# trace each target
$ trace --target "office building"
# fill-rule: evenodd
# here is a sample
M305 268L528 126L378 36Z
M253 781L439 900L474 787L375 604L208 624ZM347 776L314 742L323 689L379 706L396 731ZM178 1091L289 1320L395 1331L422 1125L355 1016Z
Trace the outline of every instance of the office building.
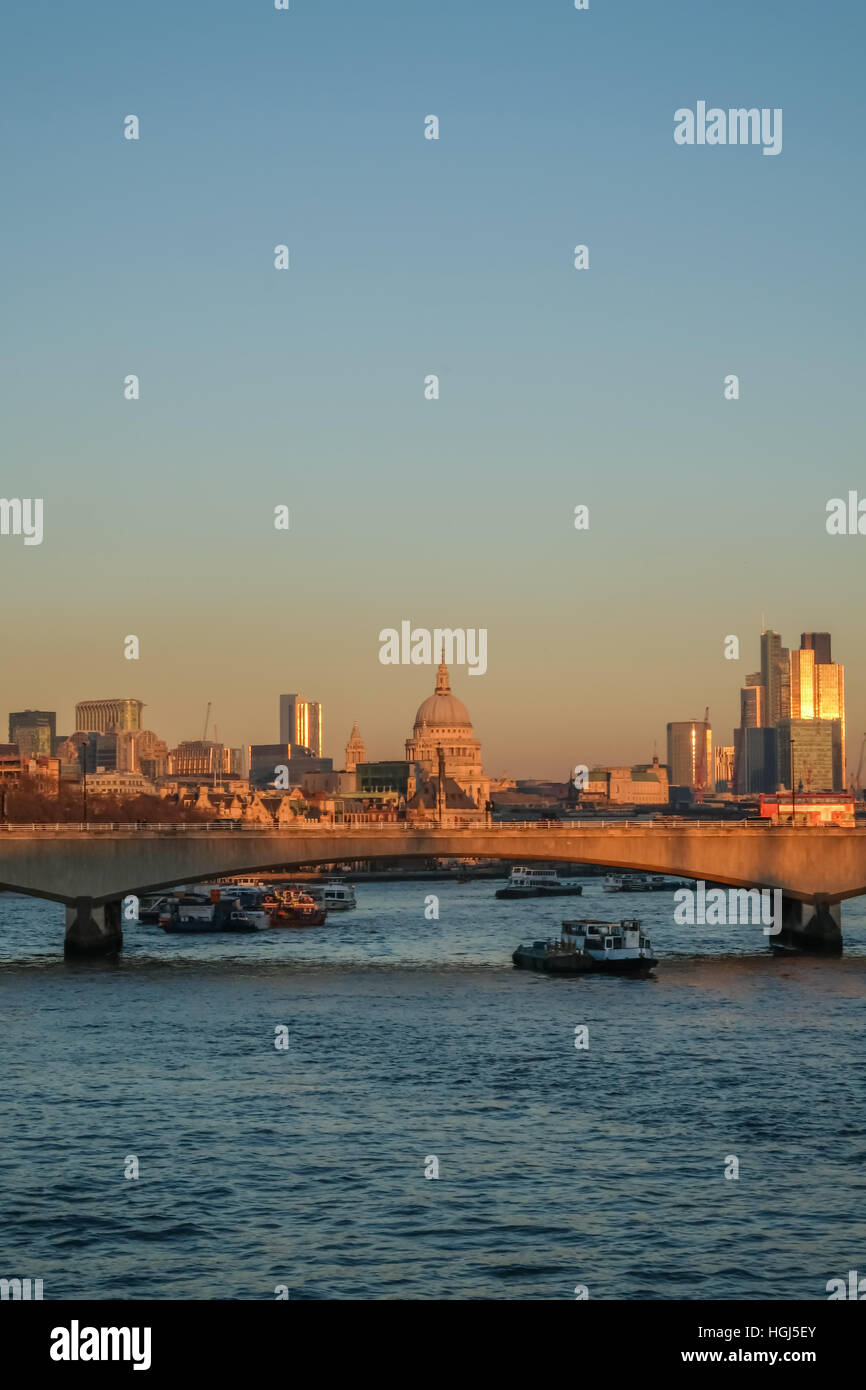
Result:
M670 786L704 790L712 788L713 768L712 735L710 724L704 721L693 720L667 723L667 767Z
M118 735L114 733L108 734L91 732L75 737L81 769L88 775L100 772L114 772L118 770ZM62 762L65 755L64 750L69 747L70 741L57 749Z
M26 710L9 714L9 741L16 745L22 757L52 756L56 738L56 712L34 710Z
M777 762L778 782L787 789L811 791L842 791L843 785L841 719L791 720L782 721L777 727Z
M748 677L740 696L740 726L734 733L735 762L734 783L738 794L771 793L791 775L791 737L793 741L794 774L798 781L810 778L812 790L841 790L845 783L845 740L844 667L831 662L831 637L829 633L802 633L800 649L789 651L781 645L781 636L771 630L761 634L761 674ZM747 731L778 727L781 731L774 745ZM811 727L821 724L838 727L830 732Z
M815 716L815 674L814 651L810 649L790 651L790 717L794 720L812 720Z
M279 695L280 724L280 744L294 744L309 750L313 757L321 758L323 747L323 709L320 702L307 700L297 693Z
M377 762L359 762L355 768L356 778L355 789L358 795L365 796L390 793L397 797L406 797L412 765L404 760L386 760Z
M832 664L831 647L831 635L827 633L801 633L800 650L811 650L814 654L815 665L827 665Z
M135 765L128 770L133 771L140 771L145 777L154 782L167 775L169 764L169 752L166 742L159 738L152 730L144 730L133 736Z
M778 785L777 760L777 737L775 728L748 727L735 730L735 790L738 795L753 795L774 791Z
M230 751L221 743L204 740L183 741L169 752L168 759L169 764L168 771L170 776L185 777L221 778L230 771Z
M300 786L306 773L333 771L332 759L312 756L308 749L299 745L278 743L271 745L250 745L249 781L251 786L263 788L273 785L280 775L278 769L286 767L288 786L284 790Z
M764 690L764 725L771 727L776 725L782 716L782 648L780 635L772 630L765 630L761 635L761 684Z
M650 765L598 767L590 769L585 788L580 789L579 796L580 803L598 802L613 805L645 805L657 807L668 805L669 797L668 770L655 759Z
M764 690L759 681L754 684L748 684L740 690L740 728L765 726L764 709Z
M836 663L822 664L815 665L815 717L822 720L840 720L840 732L843 787L847 784L846 765L846 733L844 667Z
M81 701L75 705L76 732L116 733L141 730L141 714L145 703L139 699L126 698Z
M733 746L725 747L719 746L714 749L714 782L716 793L728 793L734 790L733 782L734 752Z

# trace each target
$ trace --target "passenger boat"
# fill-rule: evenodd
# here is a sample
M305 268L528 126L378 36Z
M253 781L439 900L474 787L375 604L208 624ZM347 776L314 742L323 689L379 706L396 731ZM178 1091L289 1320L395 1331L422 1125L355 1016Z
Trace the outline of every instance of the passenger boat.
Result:
M650 972L658 963L652 954L651 940L642 933L639 919L625 919L616 924L587 919L562 922L562 938L522 944L513 952L512 961L517 968L560 974L602 973L640 975Z
M192 915L192 909L176 902L169 919L159 923L168 934L219 934L223 933L244 934L259 931L259 925L240 909L230 903L212 903L210 912L206 915Z
M306 888L302 890L307 894L320 906L331 912L353 910L357 905L354 887L340 879L331 879L324 886L318 885Z
M289 890L279 895L279 904L269 913L269 927L274 928L298 928L319 926L325 923L327 916L327 909L317 904L309 894Z
M685 886L684 882L679 880L672 880L646 874L628 873L610 874L605 876L602 886L604 892L640 892L669 891Z
M159 926L166 927L173 923L211 922L214 915L215 901L205 893L196 891L177 890L163 899L159 912Z
M578 895L582 894L582 885L569 881L563 882L555 869L524 867L513 867L505 888L497 890L495 894L497 899L526 898L530 897Z
M226 905L245 913L259 929L268 925L265 903L267 891L264 885L251 882L198 883L191 889L178 889L169 901L177 901L182 909L182 915L191 917L208 918L218 903L222 914L227 910Z

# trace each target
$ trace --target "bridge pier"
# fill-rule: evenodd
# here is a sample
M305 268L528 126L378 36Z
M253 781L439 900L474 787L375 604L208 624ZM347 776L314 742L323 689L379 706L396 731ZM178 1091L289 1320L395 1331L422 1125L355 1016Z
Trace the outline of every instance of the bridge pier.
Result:
M82 897L75 900L75 907L66 907L66 927L64 951L67 956L92 956L112 954L122 950L121 901L113 901L98 907L93 907L92 898Z
M780 933L769 938L771 945L812 954L841 955L843 950L841 930L841 905L837 903L823 903L811 904L783 896L782 905L782 929Z

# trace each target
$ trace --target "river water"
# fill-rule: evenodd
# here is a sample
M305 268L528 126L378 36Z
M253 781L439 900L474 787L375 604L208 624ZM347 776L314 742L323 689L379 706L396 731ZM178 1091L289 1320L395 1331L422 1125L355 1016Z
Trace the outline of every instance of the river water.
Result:
M759 927L686 927L673 924L673 894L607 895L589 878L581 900L496 902L493 882L360 884L357 909L316 930L215 938L167 937L157 927L127 923L123 956L115 963L64 963L62 908L11 894L0 895L0 983L5 1071L0 1102L0 1276L43 1278L45 1298L272 1299L279 1285L300 1299L564 1299L583 1284L592 1299L826 1298L826 1281L866 1267L866 911L860 902L844 905L842 959L773 959ZM619 917L641 916L661 960L654 979L551 978L513 970L509 955L518 941L556 933L563 916ZM575 1028L589 1028L589 1048L575 1049ZM430 894L439 897L439 920L424 916ZM288 1030L288 1048L275 1048L281 1026Z

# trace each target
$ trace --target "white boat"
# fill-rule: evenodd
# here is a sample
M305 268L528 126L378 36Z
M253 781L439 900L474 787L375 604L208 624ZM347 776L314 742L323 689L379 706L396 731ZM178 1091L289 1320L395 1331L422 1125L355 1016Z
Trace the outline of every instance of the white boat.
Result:
M605 876L602 887L604 892L615 892L648 891L650 881L648 875L625 873L623 874L609 874Z
M583 919L562 922L562 934L560 940L542 940L520 945L513 954L512 961L518 968L553 974L578 974L594 972L614 974L645 975L655 967L657 960L653 955L650 939L641 933L641 922L636 919L625 919L617 924Z
M499 899L505 899L540 896L582 895L582 885L569 881L561 880L557 871L549 868L513 867L505 888L497 890L495 896Z
M324 907L330 912L348 911L354 909L357 905L354 887L340 879L331 879L323 885L316 885L305 890L314 900L318 904Z
M324 889L323 896L323 904L330 912L352 910L357 906L354 887L341 881L335 881L327 884Z
M604 892L657 892L675 889L686 885L681 881L646 874L632 873L610 874L605 876L602 886Z

